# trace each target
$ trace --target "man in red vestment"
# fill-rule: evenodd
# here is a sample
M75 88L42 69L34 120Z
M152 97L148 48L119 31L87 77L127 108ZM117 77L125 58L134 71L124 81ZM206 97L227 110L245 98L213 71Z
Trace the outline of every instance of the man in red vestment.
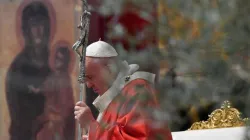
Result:
M140 67L136 64L127 65L129 64L125 61L121 62L118 58L118 55L115 49L107 43L102 41L98 41L87 46L86 55L86 85L94 90L99 95L93 103L94 106L99 110L99 114L97 120L94 119L89 108L85 103L81 102L76 103L75 108L75 117L79 122L82 128L87 129L89 134L83 135L83 139L94 140L168 140L172 140L171 133L166 124L165 118L162 118L161 112L157 102L156 93L154 89L154 83L155 75L147 72L137 71Z

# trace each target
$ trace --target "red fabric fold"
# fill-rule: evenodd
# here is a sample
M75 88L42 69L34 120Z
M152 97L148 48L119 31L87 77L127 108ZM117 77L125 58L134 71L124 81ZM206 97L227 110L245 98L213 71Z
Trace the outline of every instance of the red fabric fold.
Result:
M127 85L123 89L121 94L118 95L110 104L104 113L102 120L98 123L92 123L90 127L89 136L89 140L157 140L172 140L171 132L169 130L166 121L159 122L154 116L152 110L159 109L155 94L156 93L150 84L146 81L141 79L137 79L132 81ZM159 123L161 125L155 125Z

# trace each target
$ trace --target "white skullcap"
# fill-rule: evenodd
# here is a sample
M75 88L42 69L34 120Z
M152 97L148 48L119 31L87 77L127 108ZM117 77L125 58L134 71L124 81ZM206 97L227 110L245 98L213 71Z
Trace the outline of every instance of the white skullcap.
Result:
M98 41L93 43L88 46L87 45L86 52L86 56L89 57L113 57L118 56L118 54L114 48L109 44L103 41L99 41L101 40Z

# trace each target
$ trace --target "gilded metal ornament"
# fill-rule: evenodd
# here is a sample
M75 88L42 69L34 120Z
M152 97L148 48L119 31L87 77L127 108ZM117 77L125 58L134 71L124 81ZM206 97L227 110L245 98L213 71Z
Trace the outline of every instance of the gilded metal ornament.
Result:
M211 129L220 128L237 127L246 126L249 119L247 118L242 119L240 115L242 114L237 110L238 109L232 107L230 102L225 100L220 109L217 109L212 112L210 116L209 114L209 119L206 121L195 122L188 130L192 130Z

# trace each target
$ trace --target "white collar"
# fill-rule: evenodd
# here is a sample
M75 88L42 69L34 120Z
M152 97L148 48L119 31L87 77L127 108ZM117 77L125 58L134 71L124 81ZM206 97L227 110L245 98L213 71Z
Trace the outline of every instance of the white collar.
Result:
M99 113L102 113L108 106L111 102L121 91L125 85L129 83L129 81L131 81L135 79L140 78L144 79L150 82L150 83L154 83L155 75L147 72L135 72L139 69L139 65L135 64L128 65L128 64L125 60L122 64L122 68L113 84L103 95L99 96L94 100L93 105L98 109ZM129 79L125 79L128 78L129 76Z
M124 87L125 83L123 79L122 81L123 77L124 77L131 74L139 69L139 66L135 64L130 65L125 61L124 60L121 66L121 70L118 75L116 79L113 83L111 87L102 95L97 97L94 101L93 104L99 111L99 112L103 112L108 106L110 103L114 98L121 90Z

